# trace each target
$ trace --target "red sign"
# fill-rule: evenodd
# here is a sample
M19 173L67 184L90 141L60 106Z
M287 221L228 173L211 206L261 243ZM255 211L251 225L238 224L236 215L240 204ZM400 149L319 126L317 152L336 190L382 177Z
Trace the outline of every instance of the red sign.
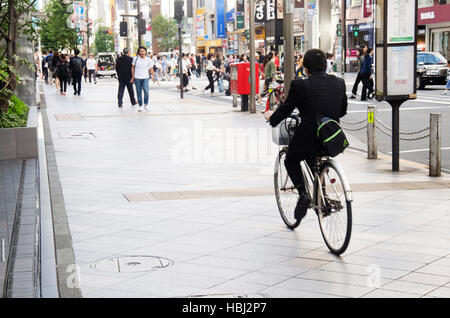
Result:
M418 25L422 25L439 23L448 22L450 21L450 3L445 5L436 5L431 7L419 8L418 13Z
M366 18L370 17L372 15L373 1L374 0L364 0L363 11L363 17Z

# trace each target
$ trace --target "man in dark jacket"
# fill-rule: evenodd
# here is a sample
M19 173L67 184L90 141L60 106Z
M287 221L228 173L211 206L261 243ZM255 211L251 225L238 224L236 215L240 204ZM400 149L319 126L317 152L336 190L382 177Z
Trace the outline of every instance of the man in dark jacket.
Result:
M373 89L371 83L372 67L373 61L372 57L373 53L373 49L369 48L365 56L360 70L361 78L363 85L361 97L361 101L364 101L368 99L366 98L372 99L372 94Z
M132 74L132 70L131 72L132 66L133 58L129 56L129 49L125 48L122 55L117 59L116 64L116 70L118 77L119 84L118 99L118 107L123 107L123 98L125 87L127 88L129 94L130 100L133 106L137 104L134 94L133 86L131 82Z
M270 120L270 126L276 126L286 118L297 108L300 112L301 122L294 135L292 140L289 145L289 149L285 160L285 164L288 174L294 185L298 190L300 196L295 211L295 216L297 220L301 220L305 215L310 202L306 193L306 189L304 184L300 162L305 159L310 166L314 163L316 155L320 152L321 148L316 136L317 125L316 114L328 117L337 121L347 113L347 103L346 88L344 80L332 75L326 74L327 65L326 56L321 50L315 49L311 49L304 55L303 65L308 79L297 79L292 81L287 99L275 112L271 111L266 111L265 116L266 120Z
M84 65L85 67L84 62L82 58L78 56L80 52L79 49L75 48L74 51L74 56L70 59L69 68L70 66L71 75L73 79L73 83L74 95L80 95L81 93L81 82L83 71Z

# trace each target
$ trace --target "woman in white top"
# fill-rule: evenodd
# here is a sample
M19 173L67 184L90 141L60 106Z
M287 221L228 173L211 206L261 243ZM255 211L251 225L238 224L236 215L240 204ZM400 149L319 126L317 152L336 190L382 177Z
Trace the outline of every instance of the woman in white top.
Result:
M89 77L89 82L92 83L92 76L93 74L94 84L97 84L96 76L97 62L95 59L93 54L89 54L89 58L86 61L86 67L88 71Z
M135 83L138 102L139 106L138 111L142 112L142 106L144 102L144 109L148 111L147 107L149 99L149 72L153 73L152 74L153 82L155 82L155 75L153 67L155 62L147 56L147 49L144 47L139 47L137 55L133 60L132 65L132 77L130 82ZM144 91L144 101L142 99L142 91Z
M203 89L203 93L204 92L209 89L211 90L211 97L214 97L214 78L213 73L214 71L219 72L221 71L214 66L213 61L214 63L214 55L211 53L209 53L207 57L208 61L207 63L206 70L207 77L209 81L209 85L207 87Z

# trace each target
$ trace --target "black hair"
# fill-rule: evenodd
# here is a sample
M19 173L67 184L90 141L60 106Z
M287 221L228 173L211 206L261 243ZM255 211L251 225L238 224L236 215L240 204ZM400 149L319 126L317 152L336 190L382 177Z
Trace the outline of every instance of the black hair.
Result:
M137 55L139 55L140 50L143 49L144 49L147 55L147 48L143 46L140 46L137 51Z
M325 53L319 49L311 49L306 52L306 53L303 59L303 66L308 69L309 73L318 72L324 72L327 68L327 61Z
M74 51L74 55L77 56L79 55L80 51L78 48L75 48Z
M209 60L215 55L211 53L208 53L207 58Z

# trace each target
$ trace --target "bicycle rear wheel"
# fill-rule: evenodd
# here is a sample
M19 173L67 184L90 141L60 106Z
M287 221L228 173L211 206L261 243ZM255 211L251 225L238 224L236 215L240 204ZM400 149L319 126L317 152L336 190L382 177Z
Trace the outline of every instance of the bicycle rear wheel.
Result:
M350 241L352 226L352 214L351 201L344 190L343 180L339 171L332 163L325 163L320 172L319 178L320 182L316 184L317 205L316 214L317 212L320 227L323 238L327 246L333 254L339 255L345 252Z
M295 229L301 222L295 218L295 208L299 198L299 195L297 190L292 183L287 173L284 162L286 157L287 152L286 148L280 151L280 152L276 160L275 166L274 181L275 194L278 207L281 217L286 226L291 229Z

